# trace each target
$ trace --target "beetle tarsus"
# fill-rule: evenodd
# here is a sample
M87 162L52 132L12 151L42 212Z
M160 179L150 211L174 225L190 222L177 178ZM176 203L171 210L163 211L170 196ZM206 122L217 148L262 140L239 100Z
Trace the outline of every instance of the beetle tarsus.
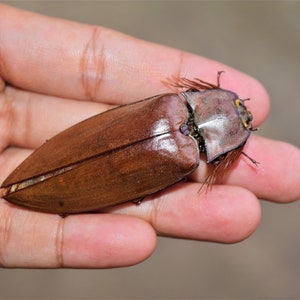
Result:
M139 205L141 204L145 197L141 198L133 200L132 199L132 203L138 206Z
M261 163L257 161L244 152L242 150L241 154L242 154L248 159L257 167L259 167L257 166Z

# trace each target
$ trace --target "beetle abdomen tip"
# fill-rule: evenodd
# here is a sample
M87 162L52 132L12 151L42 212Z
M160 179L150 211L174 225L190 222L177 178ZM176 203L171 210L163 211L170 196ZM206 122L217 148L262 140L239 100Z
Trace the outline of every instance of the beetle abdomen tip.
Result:
M0 196L1 198L5 197L8 193L8 189L6 188L0 188Z

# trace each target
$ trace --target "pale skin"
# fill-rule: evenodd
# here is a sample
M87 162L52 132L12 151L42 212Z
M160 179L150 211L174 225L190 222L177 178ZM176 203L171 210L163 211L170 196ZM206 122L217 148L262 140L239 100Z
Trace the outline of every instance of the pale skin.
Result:
M226 70L220 81L222 87L236 92L242 98L252 98L246 105L254 116L253 127L259 126L267 116L269 108L269 98L264 88L254 79L218 62L177 50L139 40L111 30L42 16L0 5L0 164L1 168L0 181L2 182L13 169L46 140L66 128L88 117L117 106L169 91L161 81L172 76L197 77L215 84L217 71ZM1 199L0 204L0 265L7 267L67 267L102 268L132 265L141 262L151 255L155 248L157 235L225 243L231 243L241 241L253 233L258 225L261 217L259 198L281 203L291 202L300 198L300 150L292 145L252 135L243 150L261 164L257 167L244 157L237 162L221 184L215 186L207 193L197 193L207 173L204 161L187 181L148 197L138 206L131 203L108 209L103 213L72 215L62 218L58 215L35 212L15 206Z

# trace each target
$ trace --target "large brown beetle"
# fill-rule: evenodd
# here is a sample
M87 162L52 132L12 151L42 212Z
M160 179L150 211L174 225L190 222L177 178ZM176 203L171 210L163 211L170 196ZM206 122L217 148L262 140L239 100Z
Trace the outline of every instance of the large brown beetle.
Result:
M163 189L182 180L198 167L201 153L205 154L207 163L213 164L214 170L207 183L212 184L216 178L222 176L239 157L252 129L252 116L241 99L233 92L220 88L219 79L221 71L216 85L198 79L192 80L181 78L174 81L173 86L181 90L176 93L163 94L113 109L90 118L75 125L47 141L14 170L2 184L1 189L4 198L8 201L27 208L51 213L66 214L91 211L139 199Z

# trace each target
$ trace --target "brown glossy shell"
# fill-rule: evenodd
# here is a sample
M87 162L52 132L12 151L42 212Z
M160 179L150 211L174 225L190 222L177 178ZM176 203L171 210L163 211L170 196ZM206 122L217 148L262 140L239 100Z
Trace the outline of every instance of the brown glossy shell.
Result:
M187 108L176 94L165 94L114 109L86 120L64 131L48 141L38 149L29 157L6 179L2 185L11 189L4 198L9 201L16 204L41 211L64 214L74 213L94 210L140 198L160 190L181 180L197 168L199 161L198 147L194 139L189 136L184 135L179 131L180 125L187 122L188 114Z

